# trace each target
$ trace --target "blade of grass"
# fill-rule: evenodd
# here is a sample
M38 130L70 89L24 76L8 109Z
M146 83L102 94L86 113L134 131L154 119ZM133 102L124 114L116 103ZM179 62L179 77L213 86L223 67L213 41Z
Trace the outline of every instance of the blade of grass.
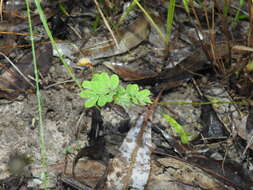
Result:
M40 90L39 85L39 74L36 61L35 48L34 40L33 35L32 22L30 14L29 2L26 0L27 13L29 26L30 36L30 38L32 46L32 50L33 62L34 70L36 85L36 94L38 107L39 121L39 138L40 152L42 168L43 168L42 173L42 181L43 187L44 189L48 189L49 182L48 181L48 165L46 152L45 141L44 127L42 115L42 103Z
M134 0L134 1L144 14L147 18L150 23L156 30L160 36L165 42L166 40L166 39L163 33L160 29L156 24L149 14L142 6L138 1L139 0Z
M189 0L183 0L184 7L188 14L190 12L189 7Z
M173 118L167 114L163 114L163 116L170 125L170 126L174 128L176 132L180 137L182 143L185 144L189 144L189 136L190 134L184 130L184 128Z
M251 62L246 66L247 68L247 70L252 71L253 71L253 61L249 61Z
M92 24L92 31L95 32L96 32L97 29L100 22L100 16L98 15L96 15L94 22Z
M69 14L63 5L60 3L59 5L59 9L67 16L71 16Z
M103 13L103 12L100 7L99 2L98 4L97 0L93 0L97 8L97 9L99 12L103 20L105 25L109 31L112 37L114 42L115 42L117 48L119 48L118 40L117 39L106 18Z
M133 2L128 6L126 10L121 17L120 16L119 23L117 24L121 24L129 14L134 8L135 6L136 8L136 2L135 1L131 1ZM136 0L138 1L140 0Z
M41 21L48 36L51 42L53 49L55 49L58 55L66 70L69 75L75 82L77 86L81 89L82 89L81 83L80 82L75 76L72 71L71 67L67 64L63 57L60 53L58 47L57 49L56 43L54 39L47 23L47 21L43 10L40 4L40 0L34 0L36 7L38 10L40 17Z
M175 0L170 0L169 3L169 5L167 15L167 28L166 32L167 32L165 41L168 46L169 42L173 26L174 13L175 7Z
M238 22L241 10L244 3L244 0L240 0L239 2L239 6L237 10L236 15L232 22L232 26L235 27L236 23Z
M227 17L229 12L229 5L228 1L224 1L223 15L225 17Z

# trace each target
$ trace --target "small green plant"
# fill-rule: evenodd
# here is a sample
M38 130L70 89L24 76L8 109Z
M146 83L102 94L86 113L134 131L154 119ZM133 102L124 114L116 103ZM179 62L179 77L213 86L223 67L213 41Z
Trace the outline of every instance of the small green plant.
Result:
M246 65L247 69L247 70L252 71L253 71L253 61L249 62L251 63L248 63L247 67Z
M185 144L189 144L189 136L190 134L184 130L182 126L175 120L173 118L166 114L163 114L163 116L166 120L171 126L172 127L174 128L176 132L180 137L182 143Z
M129 107L129 106L134 104L139 105L145 105L149 103L151 103L151 101L149 97L150 93L150 91L146 89L144 90L139 90L139 86L136 84L129 84L126 88L120 85L118 76L114 74L110 76L105 72L103 72L99 74L94 74L91 81L83 81L82 86L85 89L81 91L80 96L80 97L85 98L86 98L84 105L87 109L91 107L96 106L102 107L106 105L106 103L113 102L124 107Z

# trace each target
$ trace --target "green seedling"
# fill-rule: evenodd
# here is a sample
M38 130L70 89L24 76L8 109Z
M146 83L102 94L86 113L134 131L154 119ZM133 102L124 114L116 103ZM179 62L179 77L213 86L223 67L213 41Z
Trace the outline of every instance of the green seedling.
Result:
M85 89L81 91L80 96L80 97L85 98L86 98L84 105L87 109L88 108L95 106L103 107L104 106L108 103L113 102L126 108L134 104L139 105L143 105L143 106L149 103L151 103L151 101L149 97L150 93L150 91L146 89L144 90L139 90L139 86L136 84L129 84L126 88L120 85L118 76L114 74L110 76L105 72L103 72L99 74L94 74L91 81L86 81L88 80L83 81L82 86Z
M235 27L239 20L243 18L243 17L246 18L244 17L248 18L247 17L246 15L240 15L242 7L243 7L244 3L245 0L240 0L239 3L239 8L238 6L237 11L235 17L232 22L232 26Z
M185 9L188 13L190 12L189 9L189 0L183 0L183 4Z
M252 61L246 66L247 68L247 70L252 71L253 71L253 61Z
M62 12L63 13L68 16L69 16L69 13L68 12L62 4L60 2L59 7L59 8Z
M171 126L172 127L174 128L176 132L180 137L182 143L185 144L189 144L189 136L190 134L184 130L182 126L175 120L173 118L166 114L163 114L163 116L166 120Z

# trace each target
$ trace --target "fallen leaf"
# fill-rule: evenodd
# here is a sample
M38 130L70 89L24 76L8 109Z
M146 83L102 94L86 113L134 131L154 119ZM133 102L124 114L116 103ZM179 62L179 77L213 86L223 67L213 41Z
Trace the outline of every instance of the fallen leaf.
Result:
M0 74L0 97L5 97L3 98L11 99L15 98L20 94L27 92L29 90L34 89L34 87L32 83L29 78L30 76L34 76L32 53L29 53L21 58L15 65L16 69L12 65L7 67L6 65L0 65L0 69L1 67L2 71ZM42 46L41 46L37 48L36 53L37 60L37 65L41 74L46 75L48 71L51 66L52 56L52 49L50 44Z
M150 164L150 158L152 145L151 142L151 128L150 123L145 123L145 113L139 117L134 127L131 128L124 140L120 148L119 153L113 160L111 160L107 169L108 170L107 179L105 186L105 189L128 189L128 187L140 190L144 188L147 183L149 176L151 167Z

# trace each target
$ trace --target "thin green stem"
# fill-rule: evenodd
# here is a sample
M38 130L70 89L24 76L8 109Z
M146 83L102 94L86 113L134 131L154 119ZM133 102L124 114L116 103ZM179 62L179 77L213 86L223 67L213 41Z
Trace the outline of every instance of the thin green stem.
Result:
M42 176L43 176L42 180L44 189L48 189L48 183L49 185L48 178L48 168L47 170L48 165L46 151L45 142L44 127L42 115L42 103L39 85L39 74L36 61L35 46L33 37L32 20L31 20L29 4L28 0L26 0L27 13L29 26L30 36L30 38L32 46L32 50L33 62L34 70L36 85L36 94L38 107L39 121L39 140L40 150L41 160L43 171Z
M236 13L234 20L233 18L232 26L235 27L239 19L240 13L244 3L244 0L240 0L239 2L239 6Z
M189 0L183 0L184 7L188 14L190 12L189 7Z
M169 3L169 5L167 15L167 29L166 33L167 31L166 38L166 43L168 46L170 38L173 26L174 13L175 7L175 0L170 0Z
M134 0L134 1L144 14L146 16L150 23L155 29L160 36L165 42L166 40L166 39L163 33L151 17L141 4L137 1L139 0Z
M75 76L72 71L70 66L68 65L59 51L57 47L54 39L47 23L47 19L46 18L43 10L40 4L40 0L34 0L35 3L39 13L41 21L51 42L53 49L55 49L60 59L64 66L67 71L67 72L75 82L80 89L82 89L81 83L79 81Z

